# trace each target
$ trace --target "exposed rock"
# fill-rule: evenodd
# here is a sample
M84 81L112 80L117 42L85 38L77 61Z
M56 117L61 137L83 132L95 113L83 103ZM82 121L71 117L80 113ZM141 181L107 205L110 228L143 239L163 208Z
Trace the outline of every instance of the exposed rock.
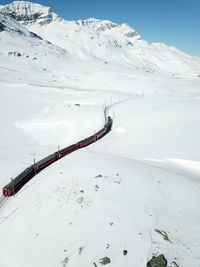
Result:
M95 28L95 30L99 32L108 30L114 28L118 26L117 24L112 22L108 20L103 20L92 18L88 18L90 19L82 20L76 20L75 23L80 26L90 28Z
M147 262L147 265L145 266L150 267L166 267L167 265L167 259L163 256L165 255L161 254L158 256L153 256L151 260Z
M123 255L127 255L128 251L127 250L123 250Z
M41 37L36 34L32 32L30 32L30 36L34 38L36 38L40 40L43 40Z
M168 236L168 235L165 231L157 229L155 229L155 233L156 232L163 236L163 239L172 243Z
M99 187L98 185L95 185L95 191L98 191Z
M100 174L96 176L94 177L96 178L100 178L104 177Z
M67 258L66 256L62 262L63 264L67 264L69 260L68 256Z
M179 267L179 266L174 260L169 267Z
M9 57L11 55L13 55L19 57L23 56L22 55L20 52L14 51L12 52L8 52Z
M105 258L100 259L100 263L103 265L109 264L111 261L108 257L103 257Z
M78 252L79 250L79 255L81 255L83 250L84 250L84 246L80 247L79 246Z
M58 17L53 13L51 8L47 7L37 4L29 2L21 1L15 1L15 2L8 4L1 8L1 11L5 14L18 21L23 25L25 25L32 24L36 22L42 25L47 24L53 21L53 19L57 19Z
M106 247L106 249L109 249L110 248L110 244L107 244Z
M16 21L14 17L10 15L3 11L5 9L1 9L0 16L0 32L2 31L6 31L12 33L17 33L19 35L35 38L42 40L42 38L36 34L29 31Z
M5 30L5 25L0 22L0 32Z

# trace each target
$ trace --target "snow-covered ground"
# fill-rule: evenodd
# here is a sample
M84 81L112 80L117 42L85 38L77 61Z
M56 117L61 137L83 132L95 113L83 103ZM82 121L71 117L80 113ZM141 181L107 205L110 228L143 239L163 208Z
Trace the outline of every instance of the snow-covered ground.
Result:
M38 174L13 197L9 198L0 210L0 266L5 267L76 267L101 266L100 259L108 256L112 262L107 266L116 267L145 266L147 261L155 254L163 253L168 260L169 266L176 267L175 262L181 267L200 267L200 214L198 205L200 198L200 86L198 75L182 75L169 75L164 72L150 73L134 67L123 61L107 64L94 57L85 59L73 55L62 48L39 39L14 22L8 19L7 27L12 30L0 32L0 150L0 186L2 187L33 162L34 158L38 160L62 147L72 144L99 130L104 124L104 107L110 104L109 113L114 120L112 131L98 142L65 157ZM198 70L196 59L194 70ZM127 255L123 255L123 250L127 250ZM18 57L13 51L21 53ZM17 29L24 33L19 34Z
M199 265L200 230L199 226L200 218L198 204L200 200L200 188L199 184L200 170L199 158L200 154L199 140L200 132L199 114L200 110L198 90L185 89L183 94L169 91L167 95L140 95L132 93L131 97L117 93L95 92L26 86L2 85L0 94L1 108L1 121L2 129L0 135L1 159L1 186L5 185L8 181L32 162L34 157L39 159L57 149L57 145L65 146L89 135L103 125L103 110L106 101L121 102L111 107L109 111L114 120L114 124L112 132L96 143L72 154L55 163L32 179L16 196L9 199L1 210L0 219L1 266L93 266L93 261L100 267L99 260L107 255L111 260L110 266L145 266L145 262L155 253L164 253L169 262L175 261L183 267L191 265L195 267ZM165 240L154 229L166 231L171 242ZM129 252L127 256L122 255L125 249Z

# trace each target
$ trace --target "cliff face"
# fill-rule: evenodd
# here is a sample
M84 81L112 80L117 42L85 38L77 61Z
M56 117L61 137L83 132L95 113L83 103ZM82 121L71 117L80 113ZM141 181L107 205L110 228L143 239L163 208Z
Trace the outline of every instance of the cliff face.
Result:
M49 23L55 18L55 20L57 16L53 13L51 8L29 2L21 1L16 1L12 3L1 7L1 12L10 16L21 23L23 25L31 25L35 23L42 25Z

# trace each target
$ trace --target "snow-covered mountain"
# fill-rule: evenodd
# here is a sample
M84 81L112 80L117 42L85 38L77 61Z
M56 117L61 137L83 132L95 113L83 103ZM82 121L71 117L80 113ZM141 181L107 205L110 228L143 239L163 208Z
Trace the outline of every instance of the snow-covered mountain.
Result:
M25 36L29 38L30 37L36 38L42 40L42 38L33 33L29 31L25 28L23 27L13 19L12 19L6 15L0 12L0 31L3 32L8 32L14 34L21 35Z
M101 61L116 64L125 64L139 71L146 72L150 72L187 73L195 74L200 72L200 60L186 54L173 47L169 47L161 43L154 43L150 44L143 40L139 34L126 23L119 25L107 20L101 20L92 18L85 20L67 21L54 14L51 8L28 2L20 1L16 1L1 8L1 12L12 17L29 30L33 32L52 43L65 49L70 53L75 55L82 59L91 60L97 59Z
M154 255L164 254L170 267L199 267L200 244L199 235L200 214L198 204L200 200L200 115L200 94L199 89L200 67L199 58L194 58L164 44L150 44L143 40L138 33L126 24L118 25L109 21L93 19L73 21L65 21L52 12L50 8L26 2L15 2L6 6L0 6L0 185L0 189L32 163L43 158L57 150L82 140L102 128L104 123L104 107L108 105L108 113L113 119L112 131L102 139L87 147L68 155L39 173L24 186L15 196L8 199L3 203L0 195L0 266L19 267L74 267L93 266L102 267L102 260L106 257L109 267L144 267Z
M17 1L12 3L5 6L6 7L2 6L0 7L5 14L9 15L13 18L22 23L22 25L28 25L36 23L38 23L42 25L49 23L54 20L58 18L56 14L53 13L51 8L39 5L40 4L34 4L30 2L21 1Z
M44 40L36 34L30 31L20 24L14 19L1 12L0 13L0 61L1 81L6 82L16 82L14 83L23 82L34 83L35 79L35 76L40 77L39 79L45 83L56 81L56 74L55 70L58 72L66 69L66 61L70 64L75 66L75 59L72 60L68 52L64 49L53 44L48 41ZM59 77L60 80L60 74Z

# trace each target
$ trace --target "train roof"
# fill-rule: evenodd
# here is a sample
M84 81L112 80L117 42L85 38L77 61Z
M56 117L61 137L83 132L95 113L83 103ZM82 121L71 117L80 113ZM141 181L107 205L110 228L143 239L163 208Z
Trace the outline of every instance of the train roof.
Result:
M55 155L53 154L50 155L44 158L32 165L32 167L37 167L49 160L55 158Z
M103 128L97 132L96 135L98 135L106 130L104 129L106 128Z
M95 135L93 135L80 141L79 143L81 143L81 144L86 142L93 138L95 138Z
M21 173L8 183L5 187L6 188L13 188L13 186L14 186L20 181L28 174L34 171L33 170L31 167L29 167L27 168Z
M76 144L72 144L74 145L71 145L60 150L55 153L60 153L64 152L69 149L74 148L78 145Z

